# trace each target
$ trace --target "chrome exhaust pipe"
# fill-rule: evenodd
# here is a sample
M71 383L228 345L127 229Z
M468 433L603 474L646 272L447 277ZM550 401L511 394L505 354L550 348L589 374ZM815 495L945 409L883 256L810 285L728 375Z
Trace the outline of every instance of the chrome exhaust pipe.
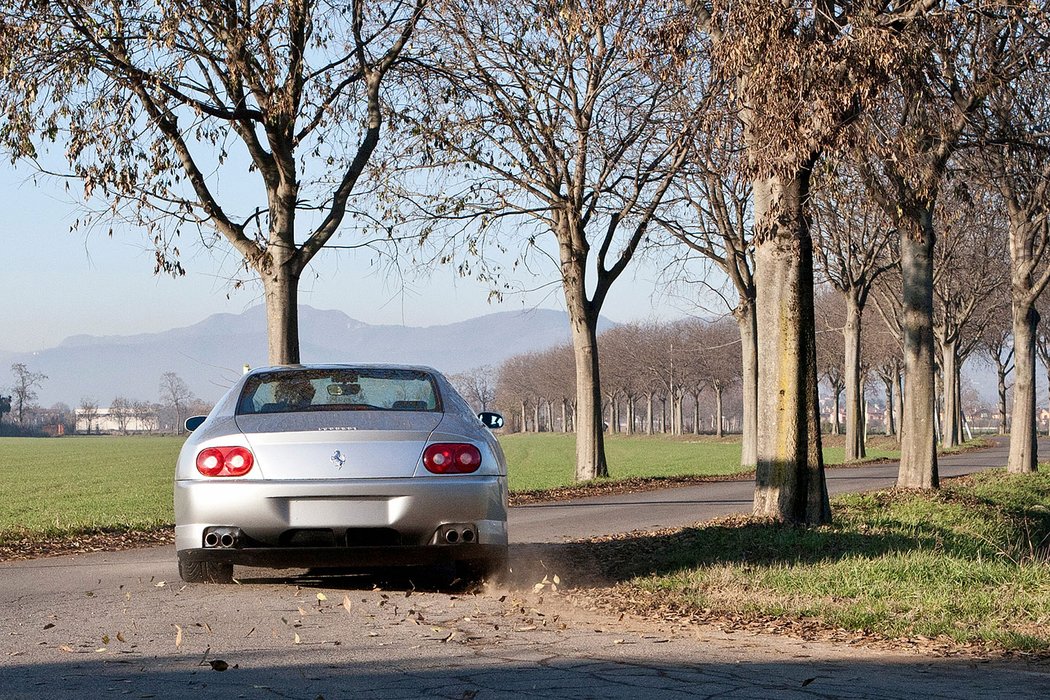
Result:
M445 538L448 543L453 544L457 543L460 537L458 532L452 529L446 530Z
M217 548L228 549L240 546L241 533L239 528L233 527L217 526L219 527L210 527L205 530L203 538L204 548Z

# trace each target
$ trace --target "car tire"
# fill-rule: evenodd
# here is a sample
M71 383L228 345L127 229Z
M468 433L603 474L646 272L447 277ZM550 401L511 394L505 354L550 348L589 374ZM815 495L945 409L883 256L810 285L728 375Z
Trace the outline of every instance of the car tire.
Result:
M189 561L180 554L178 566L181 579L188 583L233 583L233 564L225 562L199 561Z

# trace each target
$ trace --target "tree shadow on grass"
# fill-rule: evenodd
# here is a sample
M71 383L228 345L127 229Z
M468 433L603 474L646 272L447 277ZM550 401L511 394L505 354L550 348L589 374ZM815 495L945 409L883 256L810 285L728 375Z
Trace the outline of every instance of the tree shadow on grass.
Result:
M848 558L876 559L887 555L920 551L939 551L958 554L974 551L974 541L965 533L932 524L877 532L862 532L831 527L808 528L742 519L729 524L714 524L658 533L639 533L585 542L516 545L511 547L512 587L525 587L557 575L562 584L569 587L608 586L645 576L670 574L679 571L726 564L762 566L829 563Z

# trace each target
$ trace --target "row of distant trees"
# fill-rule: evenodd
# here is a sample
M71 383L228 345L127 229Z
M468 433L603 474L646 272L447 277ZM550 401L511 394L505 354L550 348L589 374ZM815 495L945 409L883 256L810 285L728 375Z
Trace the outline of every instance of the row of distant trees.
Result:
M45 374L31 371L25 363L17 363L11 366L13 382L9 390L10 425L3 431L27 435L82 432L87 433L102 433L100 420L105 417L106 432L182 433L184 419L190 415L206 414L212 408L208 403L196 398L183 379L173 372L165 372L159 380L159 401L139 400L117 395L107 406L90 397L82 398L75 410L67 404L60 402L46 408L37 403L40 389L48 378Z
M636 323L616 326L600 335L604 428L617 433L723 434L727 430L740 431L740 364L739 339L732 321L709 322L691 319L668 324ZM452 377L455 384L475 407L497 407L508 420L507 429L514 431L574 431L577 407L573 350L568 344L542 351L518 355L508 359L498 368L486 367Z

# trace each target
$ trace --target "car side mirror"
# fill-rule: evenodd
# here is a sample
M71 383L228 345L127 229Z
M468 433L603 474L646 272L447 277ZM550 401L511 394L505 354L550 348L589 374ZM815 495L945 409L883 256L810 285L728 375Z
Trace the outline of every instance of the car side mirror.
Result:
M185 428L188 432L193 432L206 420L207 416L194 416L186 419L184 424Z
M505 422L503 416L494 412L486 412L478 413L478 417L485 426L491 430L499 429L503 427Z

